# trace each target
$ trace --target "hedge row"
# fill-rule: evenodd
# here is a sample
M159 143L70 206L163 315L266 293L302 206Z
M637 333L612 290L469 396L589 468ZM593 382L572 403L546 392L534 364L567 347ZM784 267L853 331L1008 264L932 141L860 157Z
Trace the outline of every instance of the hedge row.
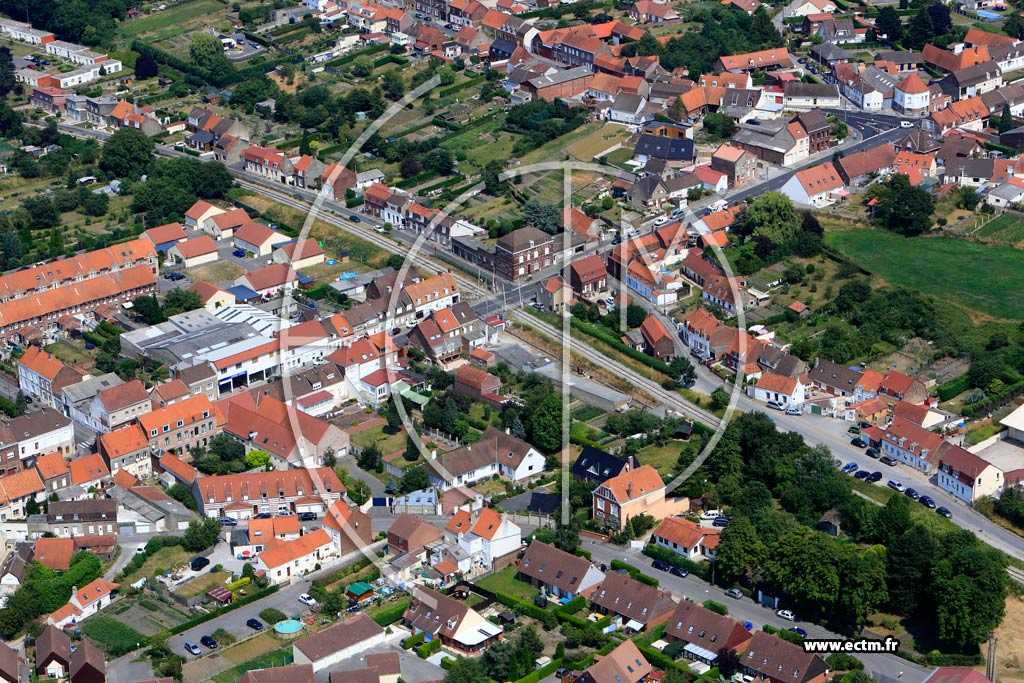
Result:
M177 625L168 631L173 635L177 635L197 626L212 620L222 615L240 608L245 605L267 597L275 593L280 589L280 585L275 585L241 598L218 610L194 618Z
M360 56L365 55L369 56L385 50L389 50L390 46L386 44L378 44L367 48L338 57L332 59L325 63L325 67L328 68L339 66L350 63Z
M546 665L517 680L515 683L536 683L542 679L552 674L560 668L562 664L562 660L556 659Z
M984 400L974 404L961 408L961 414L967 417L974 417L980 414L986 414L992 409L1001 405L1024 391L1024 381L1019 381L1005 388L1005 390Z
M968 376L965 374L957 378L941 385L937 389L937 394L940 401L947 401L968 390L970 387Z
M647 544L644 549L644 554L653 559L663 561L673 566L681 567L686 569L691 573L703 577L706 571L705 564L694 562L664 547L653 544Z
M398 55L389 54L378 58L374 61L374 67L377 68L390 63L401 66L408 65L409 63L409 59Z
M432 639L432 640L416 648L417 656L422 659L426 659L436 652L440 651L441 645L441 640L439 636Z
M607 344L627 356L650 367L655 370L671 377L671 371L667 363L624 345L618 337L576 317L571 317L570 322L571 326ZM536 310L532 308L526 309L530 311Z
M545 629L549 630L557 625L558 619L554 613L505 593L498 592L495 599L501 604L511 608L518 613L531 617L541 622Z
M433 179L438 176L438 173L434 171L425 171L395 184L399 189L407 189Z
M485 81L487 77L484 74L470 79L462 83L444 88L438 91L438 98L444 98Z
M397 601L392 605L382 609L371 618L381 627L386 627L400 620L403 616L411 601L408 597Z
M402 640L400 644L403 649L408 650L422 643L425 639L425 633L421 631Z
M610 566L611 570L626 570L633 579L640 582L658 588L660 582L655 578L642 573L639 569L625 562L618 560L612 560Z

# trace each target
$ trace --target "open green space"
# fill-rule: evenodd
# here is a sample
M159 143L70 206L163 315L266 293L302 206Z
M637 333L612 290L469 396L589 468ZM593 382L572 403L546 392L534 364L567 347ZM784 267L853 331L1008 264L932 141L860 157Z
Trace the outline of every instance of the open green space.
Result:
M668 473L673 473L677 471L681 447L680 443L676 442L670 442L663 446L653 444L639 450L635 455L641 464L654 466L662 476Z
M128 584L132 583L143 577L149 577L187 563L191 559L191 555L179 546L171 546L162 548L154 554L150 555L140 569L121 578L119 582Z
M361 447L366 447L375 442L380 449L382 454L387 455L404 449L406 444L406 435L404 429L395 434L385 434L386 425L379 425L372 428L353 434L351 438L351 442Z
M1024 240L1024 217L1008 214L1004 214L994 219L985 225L976 233L978 237L986 238L998 242L1013 245Z
M85 622L82 626L84 634L106 652L112 658L130 652L138 646L146 645L147 640L145 636L114 618L106 615L101 615Z
M183 23L199 18L215 14L224 10L224 4L218 0L193 0L140 18L121 23L117 30L118 37L129 39L144 34L154 33L153 40L162 40L181 31Z
M217 571L201 575L178 588L174 593L187 598L202 594L217 586L223 586L231 574L226 571Z
M539 594L539 590L516 578L516 568L513 566L476 581L475 584L486 590L497 593L504 593L532 603L532 598Z
M844 253L857 263L893 285L906 287L1000 319L1017 320L1024 319L1024 300L1008 294L1024 289L1024 253L1011 247L976 243L949 237L905 237L877 229L862 228L826 232L826 243Z
M290 665L294 661L291 646L283 648L271 651L237 665L212 677L213 683L234 683L247 671ZM222 655L227 656L229 650L225 650Z

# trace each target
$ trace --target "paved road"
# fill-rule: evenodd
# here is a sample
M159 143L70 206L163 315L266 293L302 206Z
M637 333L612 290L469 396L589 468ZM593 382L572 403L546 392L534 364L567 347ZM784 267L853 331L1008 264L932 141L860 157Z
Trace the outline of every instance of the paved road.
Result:
M658 577L661 588L670 590L676 598L682 599L685 595L698 603L710 599L728 606L731 617L740 621L751 621L756 631L766 624L782 629L789 629L794 624L776 616L773 610L757 604L746 598L736 600L725 596L723 589L711 585L692 575L682 578L651 569L649 560L637 549L623 549L590 540L584 540L584 547L591 552L595 561L607 564L614 559L624 560ZM905 683L921 683L930 672L894 655L878 654L856 655L864 662L867 672L877 676L885 676L895 679L900 675ZM842 638L819 625L798 621L799 627L807 631L811 638Z

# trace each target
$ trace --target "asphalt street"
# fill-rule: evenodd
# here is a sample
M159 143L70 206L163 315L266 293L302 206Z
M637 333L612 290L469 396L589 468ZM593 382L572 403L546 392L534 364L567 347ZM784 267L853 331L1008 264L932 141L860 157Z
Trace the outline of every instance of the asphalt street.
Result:
M754 631L766 624L781 629L789 629L795 625L805 630L810 638L829 639L842 637L818 625L799 621L794 624L777 616L773 609L760 605L748 598L735 599L725 596L723 589L709 584L693 575L683 578L655 570L650 565L651 561L637 548L623 549L596 541L584 539L583 547L592 553L594 561L609 564L614 558L625 561L658 579L662 589L667 589L678 599L689 598L699 603L710 599L727 606L731 617L741 622L748 621L752 623ZM930 671L894 655L882 654L858 654L857 657L863 661L867 672L877 677L882 676L910 683L921 683Z

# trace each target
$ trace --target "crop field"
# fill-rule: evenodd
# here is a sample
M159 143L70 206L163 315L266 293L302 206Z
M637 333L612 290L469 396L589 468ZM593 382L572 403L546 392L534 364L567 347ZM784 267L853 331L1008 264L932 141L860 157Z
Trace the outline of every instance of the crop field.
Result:
M117 30L118 37L128 40L144 36L149 42L161 41L210 21L212 15L216 15L225 11L225 4L219 0L194 0L167 8L167 9L132 20L121 23Z
M1019 291L1024 287L1024 254L1012 247L977 243L949 237L922 237L908 238L878 229L861 228L826 232L826 242L892 285L910 288L998 319L1024 320L1024 301L1007 293Z

